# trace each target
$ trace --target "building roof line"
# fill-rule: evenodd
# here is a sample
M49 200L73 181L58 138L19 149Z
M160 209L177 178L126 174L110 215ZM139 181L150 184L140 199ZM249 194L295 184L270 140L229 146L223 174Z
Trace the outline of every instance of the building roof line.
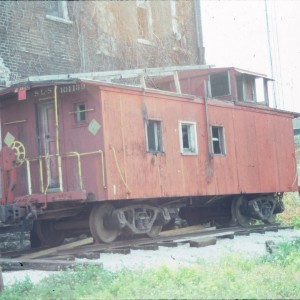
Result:
M11 83L14 84L24 82L40 81L59 80L64 80L81 78L90 79L100 79L106 81L110 81L113 79L119 79L134 78L139 76L143 76L150 77L172 75L175 71L194 70L198 70L209 69L213 67L213 65L189 65L185 66L175 66L156 68L145 68L139 69L119 70L111 71L95 72L81 73L59 74L51 75L31 76Z

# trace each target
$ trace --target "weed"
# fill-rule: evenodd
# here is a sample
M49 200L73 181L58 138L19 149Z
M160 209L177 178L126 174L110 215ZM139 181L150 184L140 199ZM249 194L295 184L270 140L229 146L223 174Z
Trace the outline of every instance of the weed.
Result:
M284 212L281 213L277 215L276 221L282 224L283 225L293 226L298 229L300 229L300 201L298 193L285 193L284 196L283 200L285 208Z
M10 288L3 290L5 291L0 294L0 299L10 300L10 299L14 300L23 299L23 296L27 294L27 293L31 293L33 288L34 288L34 285L28 276L27 275L24 281L18 281L13 284Z
M283 242L278 244L277 246L277 250L271 255L267 255L262 257L261 260L263 262L273 263L275 265L285 266L289 266L292 268L299 267L300 265L300 240L299 238L289 243Z
M228 256L215 263L199 262L189 267L171 268L165 264L157 269L132 271L125 269L119 272L104 271L103 267L95 266L80 267L50 277L34 285L28 280L5 289L0 299L106 299L155 299L162 298L166 299L191 298L195 299L212 298L296 298L300 298L300 287L297 283L300 279L300 239L290 243L283 243L279 245L277 254L264 259L252 260L235 255Z

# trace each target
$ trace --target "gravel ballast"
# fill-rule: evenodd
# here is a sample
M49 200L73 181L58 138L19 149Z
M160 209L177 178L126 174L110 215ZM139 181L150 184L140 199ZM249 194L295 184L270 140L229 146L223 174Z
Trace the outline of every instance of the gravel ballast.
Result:
M193 248L186 244L173 248L161 247L157 251L145 250L132 250L130 254L101 254L99 259L92 261L98 263L102 263L104 268L111 271L118 271L125 268L127 269L152 268L164 265L174 268L181 266L188 266L200 260L208 262L215 262L227 255L238 254L248 258L256 258L261 256L267 254L265 242L271 240L276 243L290 241L300 238L300 230L287 229L276 232L268 232L261 234L254 233L249 236L237 236L233 239L218 239L217 244L201 248ZM26 270L22 271L3 272L4 287L10 285L16 281L22 281L27 277L34 283L38 283L41 279L58 272L41 271ZM77 259L78 262L88 261L85 259Z

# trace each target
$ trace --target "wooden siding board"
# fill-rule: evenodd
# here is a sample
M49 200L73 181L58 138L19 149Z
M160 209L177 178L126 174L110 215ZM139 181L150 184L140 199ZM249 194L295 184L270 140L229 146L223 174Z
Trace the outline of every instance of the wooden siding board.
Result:
M36 141L37 136L35 130L36 126L35 121L35 112L33 102L27 99L21 102L12 97L10 105L2 111L1 115L2 129L2 142L7 132L11 133L16 139L24 144L26 151L26 157L37 157L37 139ZM17 179L18 183L14 190L15 196L27 194L27 181L26 168L24 163L17 171ZM37 178L33 175L32 182L32 187L33 191L38 190L39 186ZM22 123L6 125L4 123L17 121L26 120L26 122ZM33 171L37 170L37 165L32 163L32 169Z
M277 156L278 170L279 186L282 191L286 190L288 191L294 189L297 183L297 172L296 165L294 162L295 152L295 148L294 143L292 138L291 121L289 118L283 118L285 117L274 120L274 125L277 143L276 154Z
M260 179L258 167L257 154L256 140L255 121L255 115L245 110L235 110L234 113L234 135L236 146L236 163L235 165L238 170L240 193L254 193L260 191Z
M236 171L233 167L236 163L234 136L232 134L233 130L232 115L233 110L230 108L210 107L210 125L221 126L224 128L224 135L226 151L225 155L213 155L214 167L214 171L216 183L217 193L233 193L236 189L238 183Z
M63 96L58 95L59 111L61 153L68 153L73 152L84 153L93 152L103 150L104 145L103 140L103 125L101 109L101 100L97 88L87 86L85 90L81 92L73 94L67 94ZM96 199L103 200L106 198L106 192L103 186L102 170L102 166L100 154L87 155L81 156L83 187L87 192L91 192L95 194ZM64 189L69 191L74 190L80 190L77 157L63 158L63 171ZM85 103L88 109L95 109L86 113L86 122L81 124L76 124L74 114L69 114L75 110L75 103ZM98 132L94 135L89 131L88 126L92 120L96 120L101 126Z
M268 115L259 114L256 118L257 147L258 153L258 158L259 166L261 186L265 192L271 192L276 190L279 185L279 181L277 169L278 168L277 161L276 152L277 142L276 133L274 129L274 116Z
M114 198L125 197L142 198L196 195L231 194L243 192L254 193L262 191L271 193L276 185L277 176L268 179L264 172L274 173L276 169L273 160L275 146L268 135L273 136L273 117L275 121L278 117L243 108L227 107L209 106L210 124L224 126L225 130L226 150L226 156L215 156L211 161L210 167L213 171L212 175L207 174L207 137L204 105L200 103L181 101L157 97L130 95L122 96L122 110L119 102L116 106L111 92L106 91L107 108L104 113L108 114L106 118L111 120L106 138L118 146L118 156L121 171L126 169L126 179L131 190L131 194L126 196L124 186L116 169L112 157L107 165L110 175L118 184L122 191ZM142 111L143 107L142 103L146 103L148 119L162 120L164 149L165 153L156 155L146 152L145 131ZM198 155L187 156L180 153L178 126L178 121L192 121L197 123ZM265 148L270 148L269 154L262 154ZM119 138L125 139L123 143L118 142ZM126 149L125 157L122 147ZM116 107L119 112L115 115ZM122 130L115 128L121 126Z

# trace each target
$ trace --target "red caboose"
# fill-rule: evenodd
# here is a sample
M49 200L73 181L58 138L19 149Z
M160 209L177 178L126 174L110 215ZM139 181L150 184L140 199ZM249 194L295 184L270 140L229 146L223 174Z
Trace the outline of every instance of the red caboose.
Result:
M71 231L89 229L96 241L111 242L122 233L157 235L164 225L176 217L178 212L191 223L214 220L220 222L233 220L245 226L254 218L272 223L276 214L282 211L282 192L297 191L297 173L292 123L294 114L268 107L268 78L261 75L232 68L179 71L176 76L151 80L151 88L143 88L126 85L79 79L27 82L0 91L1 122L3 147L0 154L0 164L2 172L2 194L0 210L0 220L4 223L26 222L32 225L32 242L52 245L57 244Z

